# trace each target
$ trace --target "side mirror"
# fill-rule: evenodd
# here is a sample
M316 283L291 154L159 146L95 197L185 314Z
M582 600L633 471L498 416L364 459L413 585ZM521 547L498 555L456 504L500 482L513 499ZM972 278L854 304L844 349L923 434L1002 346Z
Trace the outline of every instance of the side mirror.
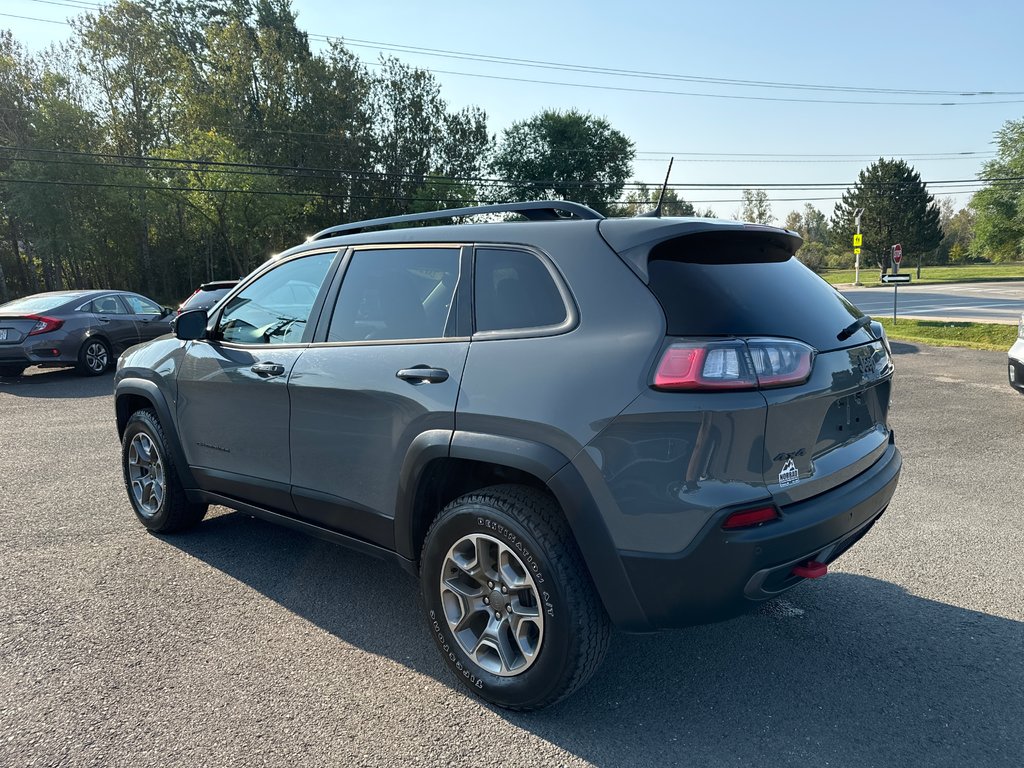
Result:
M186 311L178 315L172 323L175 336L181 340L196 340L205 338L208 321L207 311L203 309L196 309Z
M174 310L170 307L166 306L162 306L161 311L159 317L162 318L166 317L169 315L173 314Z

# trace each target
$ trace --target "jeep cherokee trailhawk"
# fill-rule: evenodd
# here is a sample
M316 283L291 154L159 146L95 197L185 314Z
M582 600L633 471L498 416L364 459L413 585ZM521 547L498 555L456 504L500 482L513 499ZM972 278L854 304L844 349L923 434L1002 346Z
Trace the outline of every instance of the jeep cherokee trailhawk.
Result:
M265 263L211 310L186 311L176 319L176 334L133 348L120 359L116 380L116 414L128 497L144 527L163 534L193 526L216 503L393 560L419 578L425 621L447 664L468 688L495 704L520 709L540 708L566 696L590 678L606 651L611 625L639 632L723 620L828 570L827 566L863 536L888 506L902 463L887 421L893 365L883 330L793 257L802 240L789 230L718 220L646 217L609 219L579 204L548 201L489 206L381 219L332 227ZM447 223L474 214L517 214L523 222Z

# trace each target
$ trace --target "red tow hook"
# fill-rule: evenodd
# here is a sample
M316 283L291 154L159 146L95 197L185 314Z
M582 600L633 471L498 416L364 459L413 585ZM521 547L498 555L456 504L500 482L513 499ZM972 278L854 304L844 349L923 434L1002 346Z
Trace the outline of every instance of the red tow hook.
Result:
M803 564L793 568L792 573L797 576L804 578L815 579L825 576L828 572L828 568L827 564L811 560Z

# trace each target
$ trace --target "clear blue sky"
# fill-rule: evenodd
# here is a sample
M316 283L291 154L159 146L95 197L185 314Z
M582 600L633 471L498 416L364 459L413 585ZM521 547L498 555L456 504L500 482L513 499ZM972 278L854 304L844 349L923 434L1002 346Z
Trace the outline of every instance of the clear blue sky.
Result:
M646 3L600 2L438 3L293 0L300 27L313 34L344 37L354 53L371 65L387 47L405 46L584 66L710 78L859 88L940 91L1019 91L1016 95L975 96L923 95L756 87L575 72L385 50L410 64L434 70L452 107L474 104L486 109L492 133L546 108L575 108L603 116L637 143L633 178L660 185L670 153L677 154L671 181L678 184L725 183L756 187L769 184L854 183L858 171L880 155L906 158L928 182L974 178L987 154L945 159L928 156L943 153L991 153L993 133L1007 120L1024 118L1024 5L1013 2L812 2ZM0 15L0 22L33 51L68 36L68 27ZM59 20L75 15L83 0L5 0L0 13ZM769 190L777 222L808 199L829 215L835 200L842 190ZM739 211L739 191L682 189L682 196L727 217ZM812 103L721 98L726 96L876 102L1015 102L958 106ZM599 89L493 79L497 77L603 86ZM670 91L713 96L629 92L610 88ZM969 192L952 196L957 208L967 203ZM933 193L953 192L953 187L933 186ZM716 153L711 158L685 153Z

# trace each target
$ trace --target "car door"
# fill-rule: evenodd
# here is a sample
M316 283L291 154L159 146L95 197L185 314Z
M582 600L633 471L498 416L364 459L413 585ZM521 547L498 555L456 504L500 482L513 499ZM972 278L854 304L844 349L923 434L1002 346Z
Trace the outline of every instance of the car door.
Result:
M458 246L358 247L345 257L333 303L329 298L316 339L296 362L289 384L292 411L291 426L292 492L298 515L310 521L389 548L394 547L394 516L401 467L414 439L434 429L442 435L454 429L455 406L469 345L469 332L457 324L469 321L468 304L462 312L457 311L462 255Z
M84 307L83 311L90 313L93 317L88 335L101 335L109 341L114 355L118 355L125 349L137 343L138 333L133 317L127 306L118 294L109 294L95 298Z
M134 343L148 341L171 332L170 315L158 304L138 294L120 294L128 307L136 328L137 337Z
M323 300L319 302L336 250L302 254L270 266L245 285L211 318L207 339L190 342L183 356L177 378L178 394L176 409L183 448L194 475L202 488L283 512L293 512L289 489L290 476L288 378L310 335Z

